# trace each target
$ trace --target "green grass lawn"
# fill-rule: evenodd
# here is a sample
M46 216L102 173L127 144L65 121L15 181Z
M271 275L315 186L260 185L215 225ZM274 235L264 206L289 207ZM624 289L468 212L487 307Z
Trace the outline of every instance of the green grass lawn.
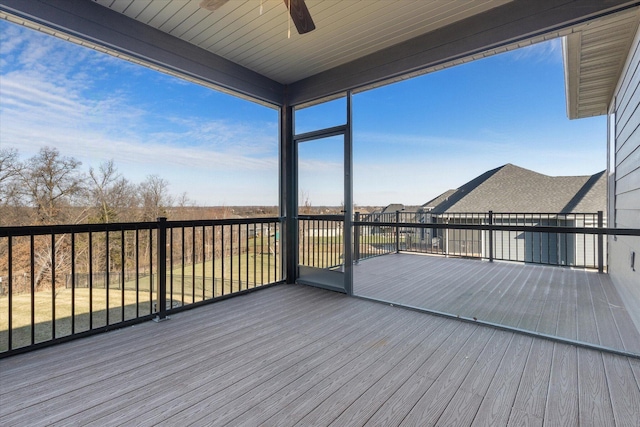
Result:
M108 292L108 308L107 304L107 291L104 287L94 288L92 292L87 288L77 288L74 294L70 288L57 288L53 296L51 289L38 291L34 294L33 301L34 341L37 343L53 339L52 320L55 303L55 337L57 338L99 327L106 326L108 312L108 324L113 324L151 313L157 298L157 284L151 280L149 276L139 278L138 283L135 279L124 282L124 289L118 285L112 284ZM167 273L167 302L172 306L180 306L252 288L281 280L280 256L247 253L217 260L185 266L184 273L181 266L174 268ZM12 347L17 348L31 344L32 301L29 293L13 294L11 319L12 327ZM0 352L8 350L9 303L7 295L0 297Z

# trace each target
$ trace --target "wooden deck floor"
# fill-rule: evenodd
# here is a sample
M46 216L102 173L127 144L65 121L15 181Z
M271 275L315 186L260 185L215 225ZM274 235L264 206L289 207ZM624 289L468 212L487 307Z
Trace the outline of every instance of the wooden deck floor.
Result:
M385 305L301 285L281 285L174 315L168 322L147 323L0 360L0 426L76 425L171 426L203 425L258 426L323 426L534 425L593 426L640 425L640 360L620 356Z
M640 354L640 334L624 306L623 302L608 275L590 271L547 266L482 261L400 253L383 256L360 262L354 269L354 288L356 294L485 321Z

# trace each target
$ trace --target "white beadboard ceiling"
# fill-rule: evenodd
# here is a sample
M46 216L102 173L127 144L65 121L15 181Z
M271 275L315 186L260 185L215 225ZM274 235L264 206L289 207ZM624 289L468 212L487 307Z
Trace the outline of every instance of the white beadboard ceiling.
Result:
M317 29L300 36L291 22L291 38L287 37L290 22L288 12L283 0L230 0L214 12L199 8L200 0L94 0L96 3L174 36L236 63L283 84L289 84L439 28L509 2L511 0L305 0Z
M607 109L613 95L617 81L622 71L631 45L640 23L640 9L634 8L629 10L592 21L574 28L573 33L566 37L564 45L565 68L567 99L567 113L570 119L581 118L607 114Z

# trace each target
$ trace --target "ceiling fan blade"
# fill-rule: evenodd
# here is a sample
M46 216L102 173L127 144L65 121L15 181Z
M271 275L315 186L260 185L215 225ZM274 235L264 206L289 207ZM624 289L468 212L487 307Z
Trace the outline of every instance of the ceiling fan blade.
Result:
M214 11L218 9L226 3L229 1L227 0L202 0L199 5L199 7L210 11Z
M293 21L299 34L304 34L310 32L316 28L304 0L284 0L285 5L288 7L290 6L290 14Z

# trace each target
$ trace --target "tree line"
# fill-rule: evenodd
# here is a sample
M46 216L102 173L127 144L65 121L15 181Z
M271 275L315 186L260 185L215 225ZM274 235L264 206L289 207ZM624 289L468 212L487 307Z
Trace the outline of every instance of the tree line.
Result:
M15 226L146 221L154 221L161 216L167 216L170 208L174 206L186 206L190 203L185 193L178 199L169 194L169 182L157 175L150 175L141 183L133 183L120 173L112 160L102 163L96 168L90 167L88 173L82 169L82 163L75 158L63 155L55 148L43 147L32 157L22 160L19 151L14 148L0 148L0 226Z

